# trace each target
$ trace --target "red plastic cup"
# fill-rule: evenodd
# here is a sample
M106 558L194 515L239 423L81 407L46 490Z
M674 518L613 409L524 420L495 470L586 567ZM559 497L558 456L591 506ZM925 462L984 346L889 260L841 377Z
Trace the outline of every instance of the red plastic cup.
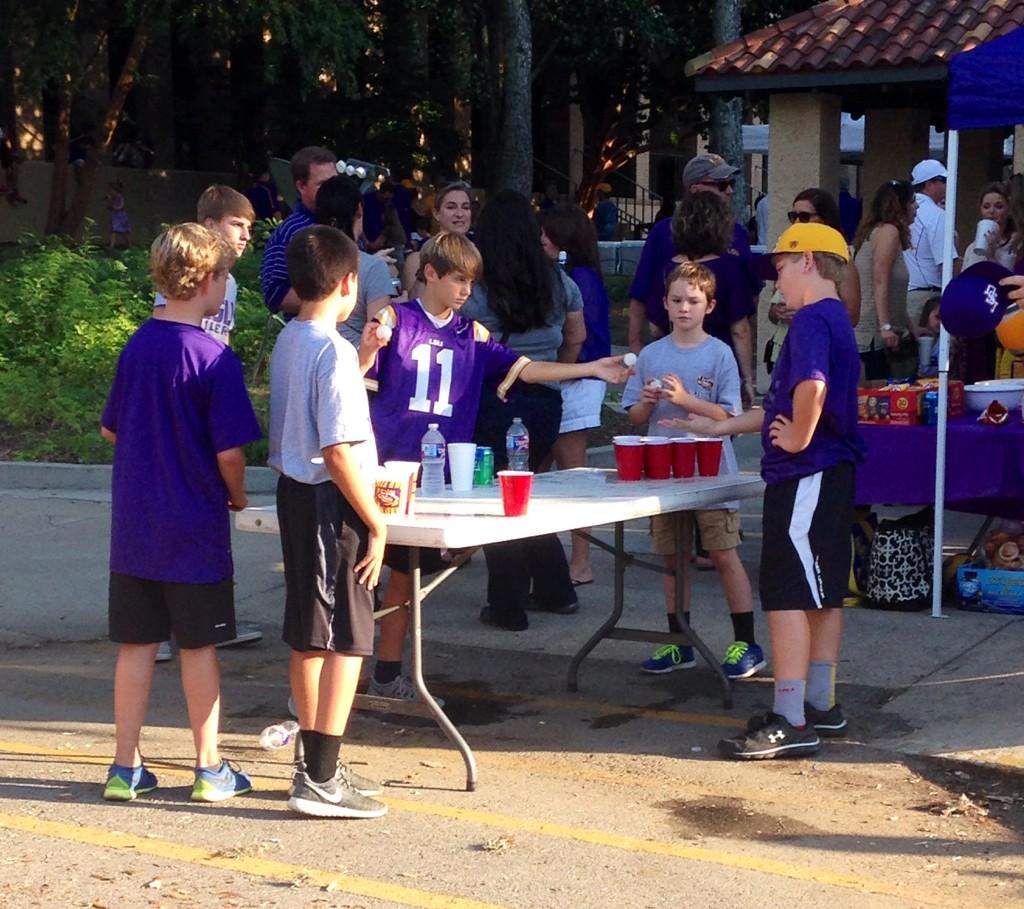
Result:
M698 469L702 477L718 476L720 469L723 445L723 439L698 439L696 456Z
M527 471L499 471L498 476L502 497L504 512L505 516L520 516L526 514L532 487L533 472Z
M672 461L673 475L677 478L690 478L695 475L696 467L697 441L689 437L672 438Z
M642 440L640 436L614 436L613 441L617 469L619 478L624 481L637 481L641 479L644 465L644 449Z
M660 480L671 478L672 462L672 446L671 439L663 437L643 437L644 471L648 479Z

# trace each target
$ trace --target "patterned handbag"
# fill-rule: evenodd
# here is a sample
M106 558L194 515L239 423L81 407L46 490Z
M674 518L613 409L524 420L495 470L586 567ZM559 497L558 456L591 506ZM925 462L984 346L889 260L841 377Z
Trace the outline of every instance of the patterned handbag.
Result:
M932 545L933 535L931 524L923 522L918 514L898 520L883 520L874 536L869 557L864 607L897 611L916 611L928 608L931 602L933 551Z

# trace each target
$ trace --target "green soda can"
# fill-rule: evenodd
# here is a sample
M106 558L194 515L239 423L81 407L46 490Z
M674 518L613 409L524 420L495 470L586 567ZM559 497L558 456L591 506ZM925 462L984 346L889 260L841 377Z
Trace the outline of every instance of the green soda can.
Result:
M473 486L489 486L493 484L494 480L494 456L493 449L489 447L477 446L475 458L474 480Z

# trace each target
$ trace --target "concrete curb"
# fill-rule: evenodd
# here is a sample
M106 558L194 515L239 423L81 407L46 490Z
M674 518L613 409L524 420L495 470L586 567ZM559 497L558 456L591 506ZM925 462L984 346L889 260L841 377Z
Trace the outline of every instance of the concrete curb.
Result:
M83 465L54 463L0 461L0 489L77 490L93 490L110 491L112 469L110 465ZM246 467L246 490L252 494L273 494L276 487L276 474L268 467Z

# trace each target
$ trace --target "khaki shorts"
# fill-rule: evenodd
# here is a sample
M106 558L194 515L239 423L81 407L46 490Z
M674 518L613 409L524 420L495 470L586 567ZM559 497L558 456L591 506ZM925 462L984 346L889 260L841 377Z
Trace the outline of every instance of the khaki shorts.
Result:
M737 549L740 543L740 516L737 510L714 509L693 511L684 513L683 525L687 540L684 550L689 553L691 546L693 522L694 518L700 531L702 546L709 551ZM652 515L651 522L652 552L659 555L675 555L675 534L676 518L675 514Z

